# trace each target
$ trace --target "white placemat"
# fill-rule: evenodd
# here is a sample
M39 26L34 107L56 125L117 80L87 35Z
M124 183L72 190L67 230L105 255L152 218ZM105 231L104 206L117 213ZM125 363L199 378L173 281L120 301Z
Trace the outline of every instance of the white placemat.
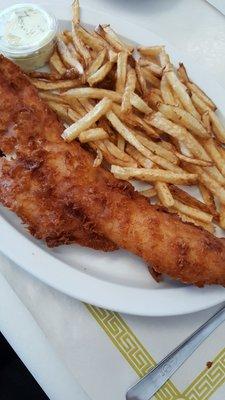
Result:
M92 400L124 400L126 390L149 370L157 362L206 320L216 309L182 317L158 318L149 318L121 315L89 305L85 305L50 288L35 279L15 265L1 257L1 271L15 292L31 313L66 367L79 383ZM224 323L204 343L179 370L165 386L155 397L158 400L174 400L178 399L193 400L222 400L225 396L225 349L224 345L225 329ZM205 366L209 360L213 362L210 370Z
M225 15L225 1L223 0L207 0L208 2L209 3L222 13Z

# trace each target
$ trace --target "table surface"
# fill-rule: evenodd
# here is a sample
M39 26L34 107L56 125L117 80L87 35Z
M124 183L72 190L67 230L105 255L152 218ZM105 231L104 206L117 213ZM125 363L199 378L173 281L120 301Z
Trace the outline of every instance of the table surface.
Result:
M225 87L225 76L224 72L225 58L225 17L204 0L175 0L171 1L165 0L91 0L83 0L80 4L84 7L96 9L103 12L118 15L122 19L130 20L147 28L156 33L187 54L206 67L221 85ZM0 304L8 305L0 308L0 329L20 357L45 391L50 399L70 399L88 400L87 396L75 381L74 378L60 361L32 317L15 294L4 278L0 275ZM70 18L70 0L38 0L39 4L54 12L57 18ZM17 1L5 0L4 7L17 3ZM8 316L13 313L13 322ZM62 10L62 3L66 5ZM29 0L29 2L37 3L35 1ZM35 278L32 283L35 285ZM0 4L0 9L4 6Z

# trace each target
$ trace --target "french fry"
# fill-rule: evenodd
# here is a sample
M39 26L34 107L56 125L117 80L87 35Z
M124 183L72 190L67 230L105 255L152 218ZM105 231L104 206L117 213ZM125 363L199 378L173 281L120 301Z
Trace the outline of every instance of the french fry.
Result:
M97 56L90 65L86 72L87 77L89 77L97 71L102 65L105 59L107 51L104 47L99 53Z
M214 227L212 223L205 223L201 221L190 217L182 213L177 211L178 216L181 218L182 222L186 223L190 223L196 225L194 226L200 227L208 231L213 234L214 232Z
M73 56L72 55L67 46L62 39L62 35L59 35L57 39L57 47L60 55L64 62L64 64L74 68L80 76L81 75L85 72L84 71L82 64L78 61L80 60L77 59Z
M90 63L91 59L91 55L89 51L80 38L77 33L77 31L76 24L72 24L72 38L74 46L77 51L81 56L84 60L87 67Z
M83 77L72 80L59 80L54 82L52 81L46 81L38 79L32 78L31 81L33 85L37 88L41 90L48 90L67 89L74 88L81 85L83 82Z
M210 122L209 113L207 110L206 112L202 114L202 123L204 126L208 134L211 136L211 127Z
M220 142L225 143L225 129L224 127L215 113L211 110L209 110L209 117L211 121L212 125L213 131L215 134L217 138Z
M98 147L96 150L97 154L93 164L93 167L96 168L101 165L101 164L103 160L103 155L100 149Z
M136 84L136 77L135 70L132 68L128 70L127 75L126 84L122 100L121 110L123 114L124 113L131 111L132 107L131 102L131 97L134 92Z
M161 113L157 112L152 114L149 119L150 123L155 127L158 128L167 133L184 144L190 151L193 155L202 160L209 161L210 159L208 155L204 149L198 141L183 127L177 125L165 118Z
M82 87L84 88L77 88L73 90L69 90L61 94L65 98L66 98L70 97L94 99L101 99L105 97L109 98L110 99L115 102L119 102L118 103L122 101L122 95L114 91L98 88Z
M170 66L171 65L169 55L166 53L164 45L160 53L159 54L159 60L160 64L163 69L168 69Z
M147 189L139 191L140 194L148 198L151 198L156 196L157 194L156 189L154 188L149 188L151 189Z
M80 22L80 9L79 0L74 0L72 4L72 19L74 24L79 24Z
M153 162L149 159L144 156L135 148L129 144L126 147L126 152L136 160L140 165L141 166L145 168L152 168L153 164Z
M135 69L138 83L139 83L142 93L143 96L145 97L147 93L147 87L145 78L143 74L143 72L138 62L139 61L135 61Z
M79 135L79 139L81 143L86 143L92 141L107 139L108 138L108 134L107 133L104 129L100 128L94 128L87 130L80 133Z
M30 76L28 77L42 79L50 81L54 81L60 79L61 79L61 75L56 72L57 71L52 72L36 71L31 71L27 73Z
M158 88L160 87L160 79L156 77L148 67L142 67L142 71L145 78L147 82L149 82L153 87Z
M224 159L221 155L221 154L217 148L213 139L211 138L205 141L204 142L204 147L215 164L221 173L225 176L225 163Z
M183 184L189 184L195 182L197 178L197 174L182 173L178 173L157 169L138 168L124 167L123 168L113 165L111 167L111 171L115 176L121 178L119 179L136 178L148 182L155 182L159 181L168 183Z
M163 72L163 68L157 64L147 59L142 59L144 58L140 59L139 60L139 65L142 67L148 67L151 72L155 75L159 77L161 77Z
M192 91L191 95L191 99L194 105L197 110L201 115L205 113L205 112L209 112L211 110L209 106L199 97L194 93Z
M87 80L90 86L92 86L100 82L105 78L112 68L112 66L115 64L109 61L103 65L94 73L90 76L89 76Z
M209 107L214 111L215 111L217 107L216 106L215 104L195 83L191 82L187 82L187 86L189 90L193 93L194 93Z
M49 91L45 91L43 92L39 91L39 98L40 96L43 100L48 101L52 101L58 103L65 103L64 99L60 96L57 94L47 92Z
M173 94L171 90L165 74L164 73L161 79L160 86L162 96L164 103L168 104L169 105L176 105L176 103Z
M225 190L222 185L221 185L206 172L201 169L203 168L196 166L192 166L192 172L197 173L199 181L216 197L220 200L221 203L225 205Z
M138 50L140 54L146 57L157 57L161 52L164 47L165 46L153 46L147 47L141 46L143 47L138 47Z
M56 112L58 116L64 120L66 122L70 124L78 119L79 119L79 115L74 111L74 113L70 114L69 113L69 107L64 104L57 103L53 101L48 101L48 104L50 108ZM73 111L72 109L71 111Z
M130 162L131 161L124 161L120 159L117 158L110 153L106 147L104 142L103 141L99 141L94 144L92 142L88 145L92 146L96 146L97 143L97 148L99 148L103 154L104 157L107 162L111 165L116 165L122 167L132 166L134 165L134 161Z
M206 206L207 206L210 211L211 215L212 214L216 220L218 215L215 202L213 194L208 190L208 188L201 183L199 183L198 186L204 202Z
M136 93L132 93L130 97L131 104L138 110L146 114L148 114L152 112L153 111L142 98L137 95Z
M158 89L154 88L150 88L148 91L148 93L146 97L145 95L145 99L155 110L159 110L158 109L161 103L163 103L163 98L162 100L161 92ZM160 93L158 93L159 91Z
M160 142L156 143L148 138L145 137L139 134L136 134L136 136L141 143L155 154L156 154L168 160L169 161L174 164L177 164L178 162L177 156L171 151L163 147Z
M50 65L51 66L61 75L63 75L66 71L66 69L62 62L58 53L56 49L55 49L49 61Z
M178 76L181 82L185 84L185 85L189 83L189 77L188 77L186 69L183 63L179 63L179 66L177 70Z
M192 133L202 138L206 138L210 136L209 135L201 122L197 119L191 114L185 110L183 110L178 107L170 105L164 104L160 104L158 108L160 112L166 116L169 119L176 123L179 121L179 125L180 124L186 128Z
M85 29L79 24L77 24L76 27L76 33L85 44L94 50L98 51L97 52L102 50L104 45L101 39L95 36L93 36L93 34L89 32Z
M122 151L115 145L112 142L108 140L104 140L104 144L109 152L110 153L116 158L121 160L130 164L130 166L137 167L137 164L134 159L123 151Z
M194 158L189 157L182 154L176 151L175 154L177 157L178 158L182 161L196 165L204 167L209 167L213 165L213 162L211 161L207 161Z
M90 101L86 98L79 98L78 102L82 105L86 112L88 112L92 110L93 108L93 106Z
M144 118L140 118L138 115L134 114L124 115L121 110L120 106L114 103L113 104L112 109L119 118L123 120L126 124L136 128L139 128L143 130L149 136L154 138L158 138L159 136L153 128L146 122Z
M99 25L97 28L97 32L111 44L118 52L121 51L126 51L130 54L133 50L133 46L126 44L120 40L120 39L118 36L109 25Z
M71 142L73 140L77 137L78 137L81 132L88 129L100 118L108 112L111 106L111 100L107 99L108 98L103 98L92 110L74 124L65 129L62 135L63 139L67 141L67 142Z
M183 213L190 217L201 221L205 223L209 223L212 222L213 216L210 214L195 208L191 207L190 206L183 203L178 200L174 200L174 204L173 207L178 211Z
M70 98L66 100L67 104L73 109L77 111L76 112L81 116L84 116L86 114L86 110L81 104L78 99L74 98Z
M157 195L163 206L169 208L174 206L175 204L174 198L173 197L171 193L167 183L163 182L156 182L155 185L155 190L156 188Z
M116 90L117 92L122 93L124 92L126 80L127 72L127 61L128 53L124 51L122 51L118 53L117 64L117 71Z
M185 86L178 78L173 70L170 70L166 72L165 73L169 83L173 90L177 95L186 110L196 118L200 120L201 118L199 114L196 110L193 104Z
M117 147L122 151L126 150L125 149L125 141L123 137L119 136L118 135L117 143Z
M169 187L172 194L174 198L187 205L196 209L198 209L206 213L210 214L215 215L215 212L212 213L212 209L209 205L205 204L178 187L171 184Z

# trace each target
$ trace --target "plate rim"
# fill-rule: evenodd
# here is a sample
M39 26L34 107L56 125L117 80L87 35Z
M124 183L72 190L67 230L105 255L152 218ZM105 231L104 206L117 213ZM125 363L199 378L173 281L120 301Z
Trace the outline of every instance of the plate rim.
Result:
M163 316L182 315L204 310L219 304L225 301L225 288L213 286L200 289L191 286L187 287L175 288L153 289L129 287L113 282L107 282L93 276L86 274L79 269L75 269L46 251L34 243L15 228L0 214L0 224L3 234L0 243L0 251L15 263L40 280L52 287L72 297L84 302L119 312L135 315L148 316ZM139 37L144 38L150 34L155 43L163 43L167 48L172 49L172 53L178 53L179 57L183 61L188 65L191 63L191 70L195 71L198 70L195 63L189 56L188 61L185 61L186 57L181 51L177 50L161 37L149 30L141 27L137 24L125 21L119 22L117 17L113 15L110 16L105 13L87 8L81 8L82 18L85 24L93 25L93 20L99 23L106 21L110 23L121 35L138 42ZM223 91L222 87L206 72L207 76L213 83L214 90ZM140 41L143 45L148 43L146 39L144 44L142 38ZM206 300L202 305L203 295ZM12 230L14 235L12 246Z

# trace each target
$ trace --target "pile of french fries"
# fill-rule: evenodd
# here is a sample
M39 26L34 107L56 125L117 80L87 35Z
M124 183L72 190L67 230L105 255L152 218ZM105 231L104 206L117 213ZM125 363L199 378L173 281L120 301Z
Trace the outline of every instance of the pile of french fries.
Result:
M225 230L225 147L225 129L216 113L216 104L194 83L190 79L183 64L176 68L172 63L163 46L141 47L137 48L122 41L109 25L100 25L91 33L80 24L80 9L78 0L74 0L73 7L72 29L59 34L55 50L49 62L50 72L31 72L30 77L31 81L39 90L40 95L58 115L66 126L62 136L67 142L78 140L96 155L93 166L97 167L103 163L104 167L109 168L116 178L127 180L136 180L148 183L148 188L139 192L152 201L167 208L169 212L178 214L182 220L202 227L214 233L214 222ZM198 200L176 185L196 186L199 190L203 200Z

